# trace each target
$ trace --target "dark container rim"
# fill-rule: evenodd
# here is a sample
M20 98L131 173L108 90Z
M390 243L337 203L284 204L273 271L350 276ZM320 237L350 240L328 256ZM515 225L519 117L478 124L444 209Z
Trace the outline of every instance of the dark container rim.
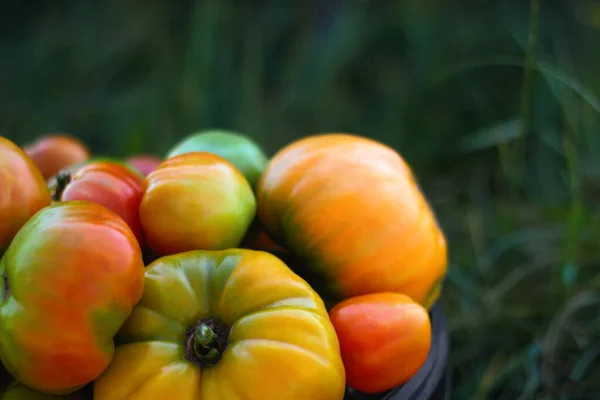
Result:
M432 341L430 350L427 358L424 364L414 376L404 384L388 392L377 394L367 394L348 388L343 400L445 400L450 398L451 387L448 361L449 353L449 333L447 320L440 305L437 303L430 309L430 316L432 331Z

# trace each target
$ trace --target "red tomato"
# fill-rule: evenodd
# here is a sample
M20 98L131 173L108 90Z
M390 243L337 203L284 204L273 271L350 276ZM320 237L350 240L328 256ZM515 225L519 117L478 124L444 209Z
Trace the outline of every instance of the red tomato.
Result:
M425 363L431 344L431 325L427 310L408 296L396 293L374 293L350 298L336 305L329 313L338 337L348 385L357 390L367 393L381 393L392 389L408 381Z
M97 161L84 165L72 174L60 174L57 178L57 186L54 200L60 201L79 200L87 200L104 206L124 219L135 235L141 246L145 242L139 216L139 208L143 193L143 178L130 169L123 165L108 161Z
M0 136L0 257L8 246L19 229L37 212L44 207L51 204L51 199L41 172L21 148L8 139Z
M55 175L64 168L86 161L90 157L90 153L87 147L79 140L68 135L62 134L48 134L41 137L34 142L24 147L25 152L31 157L42 173L45 179L48 179Z
M148 176L151 172L155 170L162 161L162 160L155 156L151 155L135 155L126 159L125 161L132 166L142 173L144 176Z

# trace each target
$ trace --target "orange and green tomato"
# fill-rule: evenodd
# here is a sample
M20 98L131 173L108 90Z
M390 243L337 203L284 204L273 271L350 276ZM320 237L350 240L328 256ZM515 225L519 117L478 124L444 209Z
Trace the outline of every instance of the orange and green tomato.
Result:
M0 257L6 249L19 229L39 210L51 204L51 198L46 186L46 181L37 167L31 159L23 150L7 138L0 136Z
M83 389L71 394L65 395L53 395L37 391L15 381L14 380L5 390L0 397L0 400L93 400L93 392L91 389L91 385L87 386Z
M345 388L345 375L336 334L321 298L305 281L295 274L279 259L265 252L237 249L219 251L193 251L160 258L147 268L144 295L116 337L118 345L112 364L94 383L94 400L168 399L207 400L259 399L266 400L342 400Z
M141 298L144 280L144 268L140 247L132 231L122 219L103 206L88 201L68 201L47 206L32 217L20 230L0 261L0 274L5 282L0 288L0 359L7 370L20 382L36 390L51 394L67 394L75 392L99 376L111 361L114 353L113 337L130 314L133 307Z
M403 384L413 377L426 361L431 344L431 325L427 310L407 296L396 293L373 293L348 299L336 305L329 314L338 337L347 378L347 384L354 389L367 393L382 393Z
M144 244L143 234L139 218L139 207L143 193L143 178L132 170L123 164L109 161L96 161L88 163L77 169L72 173L66 172L58 174L54 197L54 201L86 200L103 205L124 219L138 239L140 246Z
M46 180L54 176L63 169L73 165L81 163L90 158L90 152L86 145L79 140L69 135L63 134L46 134L40 137L35 141L29 144L24 147L25 152L31 157L42 173Z
M192 134L185 138L174 146L165 157L170 158L189 152L207 152L221 156L238 168L254 189L267 164L268 158L259 145L248 136L236 132L220 130L207 130Z
M140 219L148 245L158 253L164 255L193 250L219 250L236 247L240 244L256 214L256 201L252 189L242 174L230 163L219 156L208 153L193 152L183 154L165 161L146 178L144 193L140 207Z
M307 137L291 144L279 151L271 160L262 176L257 192L259 218L273 238L304 259L309 270L319 275L328 288L327 296L336 301L363 294L385 291L404 293L429 308L438 297L447 268L446 240L409 167L397 152L387 146L372 140L353 135L332 133Z

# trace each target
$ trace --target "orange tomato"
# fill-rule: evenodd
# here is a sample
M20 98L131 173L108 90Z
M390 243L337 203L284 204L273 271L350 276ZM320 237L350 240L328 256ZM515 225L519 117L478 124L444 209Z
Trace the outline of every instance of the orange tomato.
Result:
M144 283L144 268L140 247L133 233L123 220L104 206L85 201L70 201L47 206L34 215L19 231L0 261L0 275L5 281L0 287L0 359L7 370L20 382L34 389L51 394L65 394L72 393L94 380L104 371L113 358L114 350L113 338L130 314L142 295Z
M260 180L257 193L258 216L274 239L304 259L310 272L318 274L327 285L329 293L321 293L325 298L338 300L363 294L387 291L404 293L429 308L438 297L447 266L446 240L409 167L397 152L387 146L367 138L345 134L323 134L302 139L283 148L272 158Z
M17 232L27 220L42 208L51 204L51 199L44 179L41 173L29 156L19 147L8 139L0 136L0 257L8 246Z
M88 149L82 142L75 138L65 134L46 134L30 144L24 147L25 152L31 157L42 173L46 180L54 176L61 170L70 166L86 161L90 157L90 153Z
M145 180L145 189L140 208L140 219L148 245L159 254L166 255L192 250L221 250L235 247L239 245L255 216L256 210L256 201L251 187L240 171L222 157L208 153L198 152L190 152L169 159L160 164Z
M131 229L142 247L144 243L143 234L139 218L139 207L143 193L143 178L126 166L111 161L97 161L86 164L78 169L72 174L67 172L59 174L55 196L55 201L85 200L94 202L103 205L124 219Z
M367 393L381 393L392 389L408 381L423 365L427 358L431 344L431 326L428 312L419 304L415 302L408 296L396 293L374 293L348 299L336 305L329 313L338 337L348 385L357 390Z

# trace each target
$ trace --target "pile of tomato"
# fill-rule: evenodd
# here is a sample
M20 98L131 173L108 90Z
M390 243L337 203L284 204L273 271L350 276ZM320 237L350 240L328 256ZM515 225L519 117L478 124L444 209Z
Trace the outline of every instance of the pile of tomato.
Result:
M382 393L408 381L423 366L431 346L430 309L440 294L447 267L446 240L411 170L398 153L382 143L356 135L332 133L309 136L285 146L270 159L252 139L236 132L208 131L191 134L162 157L138 155L123 159L95 157L81 141L64 134L46 134L23 148L0 136L0 327L0 359L10 380L0 399L92 399L103 400L174 399L341 400L347 387L369 393Z

